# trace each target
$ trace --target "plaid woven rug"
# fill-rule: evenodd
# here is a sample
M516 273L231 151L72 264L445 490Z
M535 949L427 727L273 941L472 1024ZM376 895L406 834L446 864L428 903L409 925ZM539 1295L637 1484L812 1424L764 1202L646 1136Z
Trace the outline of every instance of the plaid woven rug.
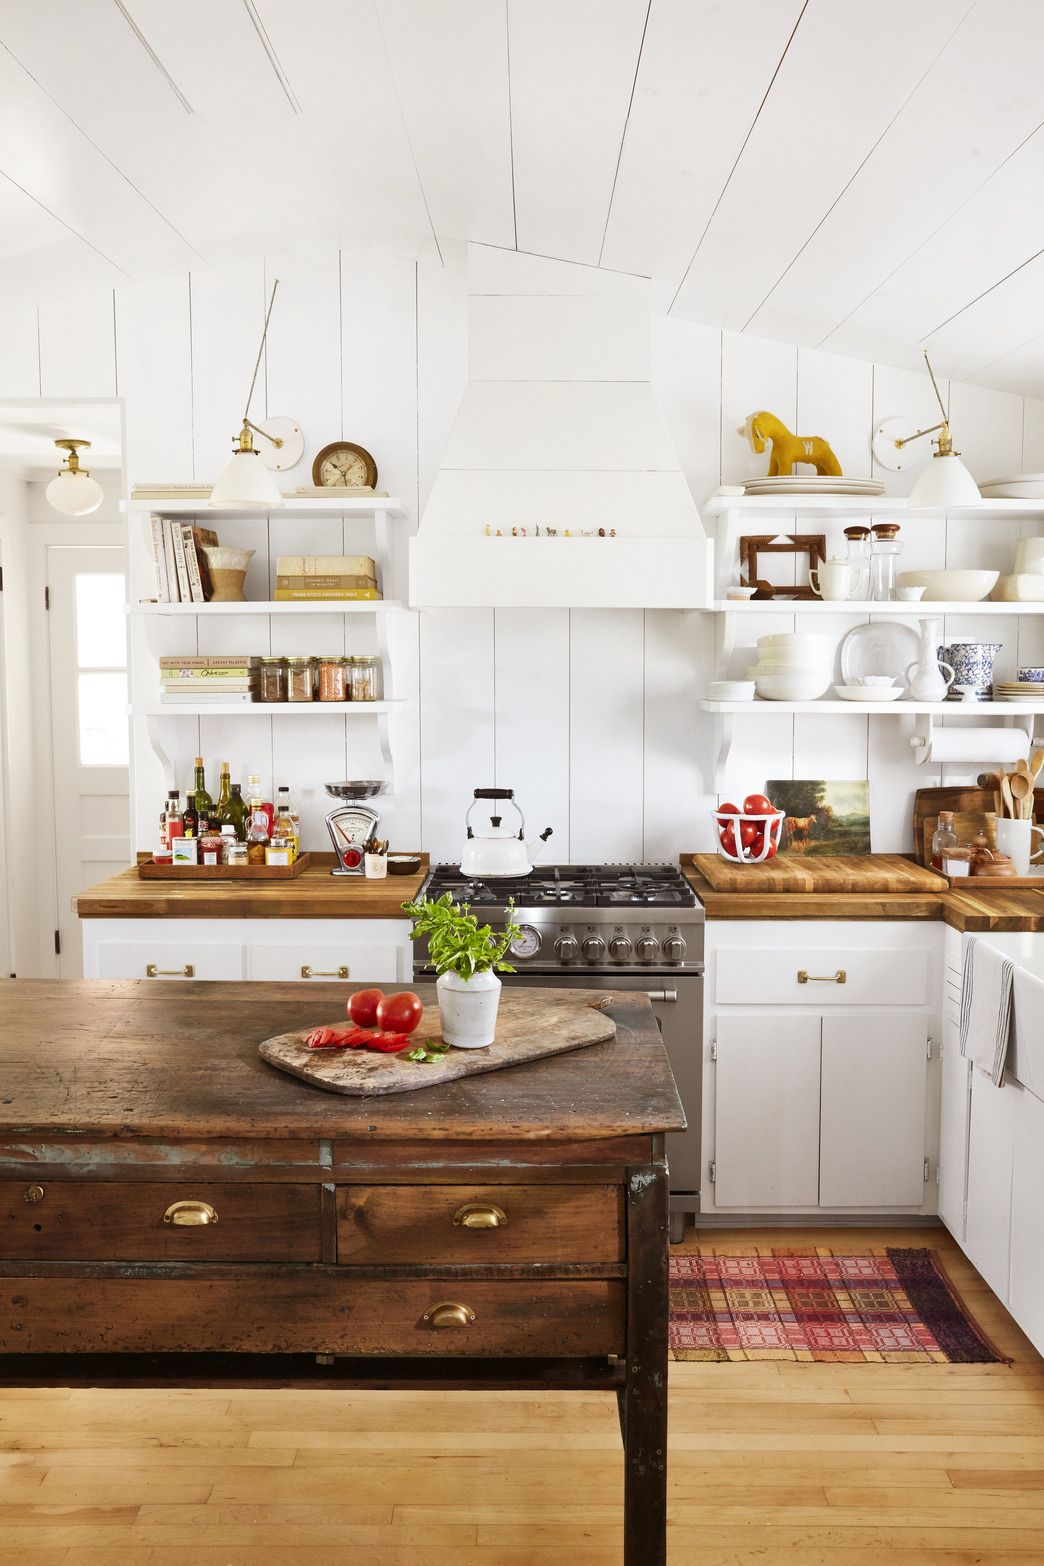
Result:
M926 1249L885 1249L858 1255L837 1254L825 1249L805 1250L774 1248L769 1251L703 1251L670 1258L670 1354L674 1360L703 1361L781 1360L817 1362L950 1363L1009 1363L990 1344L964 1308L944 1272L937 1253Z

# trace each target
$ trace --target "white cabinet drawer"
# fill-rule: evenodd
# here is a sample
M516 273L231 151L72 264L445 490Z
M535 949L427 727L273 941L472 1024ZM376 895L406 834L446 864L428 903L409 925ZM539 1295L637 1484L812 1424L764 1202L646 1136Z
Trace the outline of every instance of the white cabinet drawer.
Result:
M794 943L785 948L755 947L721 949L716 958L715 1000L721 1004L787 1004L818 1007L838 1005L921 1005L928 1001L928 952L922 949L826 947Z
M360 943L349 939L342 942L303 941L299 943L253 944L247 950L247 978L257 980L319 982L341 979L357 984L373 982L396 982L410 975L400 973L402 945L390 942Z
M189 979L204 980L241 980L244 976L242 946L237 943L146 941L102 941L96 947L96 971L91 975L101 979L154 979L158 982Z

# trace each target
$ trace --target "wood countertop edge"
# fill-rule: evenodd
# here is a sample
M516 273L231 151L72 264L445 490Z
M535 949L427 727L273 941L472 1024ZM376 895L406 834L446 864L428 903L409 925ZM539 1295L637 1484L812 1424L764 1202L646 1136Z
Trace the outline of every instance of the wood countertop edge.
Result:
M421 870L414 875L390 876L380 881L329 876L333 855L314 855L317 861L295 880L210 882L187 880L183 883L140 879L133 866L73 897L76 914L82 919L155 919L160 918L397 920L407 922L398 905L419 895L430 873L430 861L425 853Z

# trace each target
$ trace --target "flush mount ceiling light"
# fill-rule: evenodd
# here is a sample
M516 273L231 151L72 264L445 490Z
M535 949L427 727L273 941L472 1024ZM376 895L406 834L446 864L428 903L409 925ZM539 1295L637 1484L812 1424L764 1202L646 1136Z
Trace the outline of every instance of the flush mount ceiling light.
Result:
M304 436L294 420L279 418L266 419L267 429L252 422L249 417L250 405L264 349L278 283L275 279L243 416L242 429L233 446L233 455L210 495L210 506L226 509L269 510L283 506L283 496L269 470L279 471L294 466L304 451ZM260 452L254 447L253 434L260 435L266 444Z
M948 417L926 350L925 363L942 415L940 423L926 428L900 434L897 427L901 421L889 420L875 432L874 445L875 455L887 466L897 470L909 465L899 454L912 442L939 431L936 450L918 478L910 495L911 506L942 507L973 505L981 501L980 492L972 476L953 447Z
M88 515L99 508L104 497L102 486L91 477L89 471L80 468L78 451L91 446L90 440L63 438L54 440L55 446L68 452L65 462L54 479L48 485L45 492L49 505L64 515L76 517Z

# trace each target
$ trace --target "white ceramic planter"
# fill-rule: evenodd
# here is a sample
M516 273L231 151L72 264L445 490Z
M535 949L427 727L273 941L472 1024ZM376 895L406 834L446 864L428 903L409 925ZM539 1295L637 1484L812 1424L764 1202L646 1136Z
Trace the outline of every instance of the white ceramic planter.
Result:
M491 968L477 973L467 980L452 972L439 976L436 986L441 1019L442 1039L455 1048L482 1048L493 1043L502 984L500 979Z

